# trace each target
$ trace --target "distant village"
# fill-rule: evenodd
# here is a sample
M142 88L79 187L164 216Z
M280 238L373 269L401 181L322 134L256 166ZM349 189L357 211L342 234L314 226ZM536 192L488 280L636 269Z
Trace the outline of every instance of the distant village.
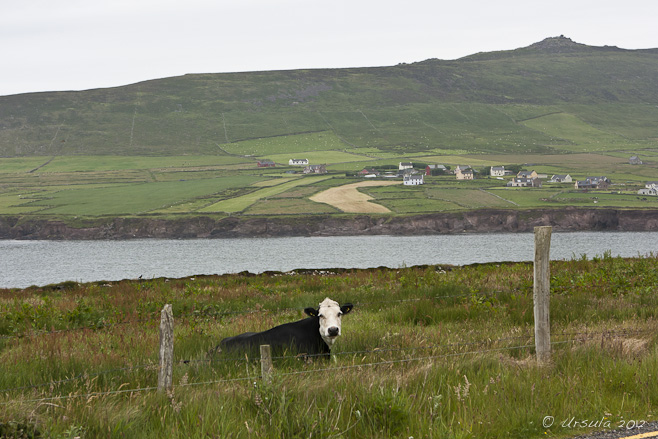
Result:
M575 180L568 174L555 174L550 176L534 171L505 169L505 166L493 166L489 168L487 177L492 177L504 181L506 187L531 188L541 188L543 181L550 183L572 183L575 189L586 190L607 190L613 182L606 176L589 176L581 180ZM459 165L452 169L449 165L435 164L424 164L424 169L415 167L413 162L400 162L397 168L379 170L375 168L364 168L356 175L365 178L402 178L402 184L408 186L424 185L424 176L454 175L456 180L475 180L477 172L469 165ZM302 167L302 174L327 174L326 164L310 164L308 159L290 159L288 165ZM658 196L658 181L647 181L644 188L638 190L638 195ZM261 160L257 162L257 167L276 167L275 163L270 160ZM638 165L644 164L636 155L629 158L629 164ZM286 173L296 173L297 171L291 170Z

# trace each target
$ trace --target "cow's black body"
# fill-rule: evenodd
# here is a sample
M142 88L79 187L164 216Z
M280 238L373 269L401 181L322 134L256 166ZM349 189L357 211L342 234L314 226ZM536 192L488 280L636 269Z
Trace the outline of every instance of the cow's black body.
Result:
M321 336L319 331L320 325L318 317L310 317L302 320L281 325L265 331L256 333L250 332L223 339L220 343L221 350L251 349L261 345L270 345L274 351L281 351L287 348L298 352L313 355L330 355L330 349Z

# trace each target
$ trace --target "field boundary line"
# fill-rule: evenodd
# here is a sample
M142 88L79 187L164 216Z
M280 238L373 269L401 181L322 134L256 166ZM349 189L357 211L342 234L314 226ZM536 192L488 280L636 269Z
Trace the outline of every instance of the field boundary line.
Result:
M504 198L498 195L486 190L482 188L479 188L479 190L483 192L493 196L518 207L520 205L510 200Z

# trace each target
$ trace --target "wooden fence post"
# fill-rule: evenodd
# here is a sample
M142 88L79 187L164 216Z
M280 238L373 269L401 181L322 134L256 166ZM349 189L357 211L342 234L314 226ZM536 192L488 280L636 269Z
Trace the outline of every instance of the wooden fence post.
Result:
M160 337L159 362L158 383L158 392L169 391L173 388L173 351L174 329L174 322L171 304L166 304L161 311L161 320L159 329Z
M267 383L271 383L272 374L273 370L273 366L271 353L271 349L270 345L260 345L261 365L261 376L263 380Z
M535 248L533 297L534 303L535 343L538 363L540 363L550 360L551 353L550 334L550 314L549 310L550 288L550 243L552 230L551 226L534 227Z

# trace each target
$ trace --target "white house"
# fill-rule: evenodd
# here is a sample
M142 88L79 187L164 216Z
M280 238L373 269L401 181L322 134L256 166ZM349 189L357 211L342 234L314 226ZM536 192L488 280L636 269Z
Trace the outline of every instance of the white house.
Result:
M504 166L492 166L490 170L490 176L497 177L501 177L505 175L505 170Z
M512 187L542 187L541 179L537 178L514 177L511 181L507 183L507 186Z
M638 191L639 196L640 195L643 195L658 196L658 190L655 188L643 188Z
M572 177L568 174L564 175L552 175L551 179L548 181L551 183L571 183L573 182Z
M413 169L413 163L411 162L400 162L399 165L399 170Z
M292 166L307 166L310 164L309 163L308 159L290 159L289 161L289 165Z
M645 184L645 188L639 190L638 193L639 195L643 195L658 196L658 181L650 181Z
M421 173L416 175L405 175L403 179L403 184L406 185L420 185L424 184L424 177Z

